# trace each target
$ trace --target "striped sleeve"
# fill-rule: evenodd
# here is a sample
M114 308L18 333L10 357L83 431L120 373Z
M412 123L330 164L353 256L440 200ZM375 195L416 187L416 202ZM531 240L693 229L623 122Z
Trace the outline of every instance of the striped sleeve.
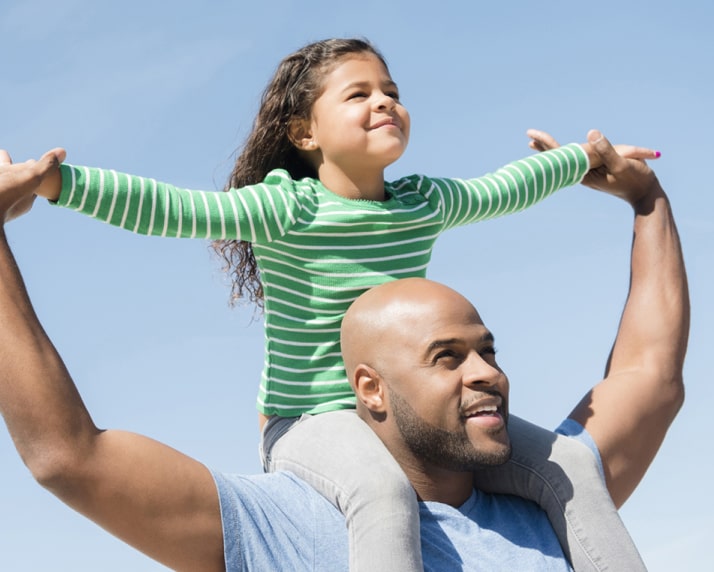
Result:
M180 238L237 239L253 242L269 242L285 234L296 219L300 206L293 188L293 182L287 175L273 174L263 183L222 192L181 189L155 180L106 170L62 164L61 168L62 188L57 205L71 209L118 227L143 235Z
M430 200L436 200L444 210L445 229L521 211L544 199L560 189L580 183L589 169L589 159L583 148L575 143L537 154L509 164L492 173L473 179L430 179L431 186L428 192Z

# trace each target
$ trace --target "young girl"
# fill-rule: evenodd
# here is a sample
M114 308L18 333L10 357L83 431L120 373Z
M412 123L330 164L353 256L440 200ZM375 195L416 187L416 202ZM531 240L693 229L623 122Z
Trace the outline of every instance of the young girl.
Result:
M268 470L289 469L313 485L345 514L350 536L350 570L421 570L417 501L406 477L376 436L364 437L357 416L333 413L355 408L355 398L346 379L339 344L340 323L346 309L361 292L383 282L411 276L424 276L437 235L449 228L523 210L561 188L578 183L598 159L585 145L570 144L511 164L490 175L471 180L439 179L416 175L385 183L383 170L403 155L409 138L410 119L382 56L363 40L328 40L311 44L284 59L265 92L253 130L236 164L225 193L189 191L151 180L108 171L62 165L60 173L38 192L62 205L132 231L150 235L216 239L215 245L233 272L235 297L245 296L265 307L265 364L258 394L264 467ZM554 498L555 487L538 479L520 490L517 478L506 478L505 491L538 501L547 511L572 562L577 560L575 536L565 525L578 508L569 506L570 498ZM609 495L598 478L591 497L609 502ZM512 433L514 448L534 437ZM594 526L622 527L615 513L611 523L594 521ZM323 438L339 436L339 446L326 448ZM577 531L577 543L587 536L586 526ZM509 464L502 470L517 473L520 469ZM547 453L532 460L541 466ZM550 449L549 434L540 444ZM586 559L590 559L595 548L588 546ZM582 522L590 522L591 514L583 514Z

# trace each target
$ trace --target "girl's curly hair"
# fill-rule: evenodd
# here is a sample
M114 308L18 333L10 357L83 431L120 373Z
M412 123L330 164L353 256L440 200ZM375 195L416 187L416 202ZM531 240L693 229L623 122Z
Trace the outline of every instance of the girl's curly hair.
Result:
M386 60L371 43L362 39L328 39L307 45L282 60L270 82L263 93L259 110L250 133L236 161L225 190L260 183L271 170L279 168L286 169L294 180L306 177L318 177L314 167L298 153L290 138L290 126L293 121L302 119L309 120L313 105L322 92L325 77L341 59L353 54L368 53L377 56L387 68ZM223 261L225 269L232 278L231 302L246 298L261 307L263 303L263 290L251 242L233 239L223 239L212 242L212 247Z

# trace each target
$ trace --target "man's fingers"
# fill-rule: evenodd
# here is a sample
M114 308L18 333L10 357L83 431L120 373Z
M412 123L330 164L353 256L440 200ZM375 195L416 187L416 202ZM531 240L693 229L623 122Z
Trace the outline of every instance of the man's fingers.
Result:
M588 132L587 138L594 151L599 155L604 166L611 171L615 170L624 160L617 152L603 134L598 130L592 130Z
M66 151L61 148L54 148L43 155L39 161L41 177L45 175L49 172L58 168L60 163L62 163L66 157Z
M31 160L24 162L29 165L38 163L40 165L39 169L43 174L56 168L66 159L66 153L65 149L57 147L46 152L38 162ZM12 160L8 152L4 149L0 149L0 166L13 165Z
M32 207L36 198L35 194L25 197L19 201L9 209L6 215L5 222L9 222L9 221L19 217L31 210Z
M50 150L43 155L42 159L49 156L54 156L54 159L59 163L63 163L66 158L66 153L67 155L65 148L57 147Z
M9 154L6 150L0 149L0 222L4 222L29 210L33 200L32 195L36 193L40 194L41 188L46 193L41 196L50 196L43 185L47 181L54 187L59 175L59 166L66 156L65 150L61 148L54 148L47 152L38 160L31 159L25 162L13 164Z

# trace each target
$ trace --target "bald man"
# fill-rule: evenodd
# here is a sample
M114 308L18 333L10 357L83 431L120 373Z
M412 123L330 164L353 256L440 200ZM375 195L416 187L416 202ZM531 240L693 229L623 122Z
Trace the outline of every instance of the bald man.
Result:
M234 477L211 471L202 464L156 441L131 433L96 428L60 358L37 320L5 237L4 223L30 206L32 189L64 158L56 149L37 162L14 165L0 152L0 374L0 409L18 450L37 480L63 501L121 539L165 565L178 570L346 570L348 547L342 514L290 473ZM508 380L495 361L493 338L472 305L456 292L425 279L393 282L368 292L353 305L343 323L343 352L365 427L393 453L395 464L405 471L419 497L424 564L426 570L570 570L569 564L545 515L535 504L521 499L474 490L472 472L476 468L501 463L508 458ZM591 137L607 168L590 183L626 200L634 210L631 287L605 377L570 414L562 430L583 442L601 462L606 483L615 505L620 506L639 483L683 400L682 369L687 340L689 313L686 279L677 233L667 199L655 176L643 162L620 158L604 138ZM578 475L566 475L578 487Z

